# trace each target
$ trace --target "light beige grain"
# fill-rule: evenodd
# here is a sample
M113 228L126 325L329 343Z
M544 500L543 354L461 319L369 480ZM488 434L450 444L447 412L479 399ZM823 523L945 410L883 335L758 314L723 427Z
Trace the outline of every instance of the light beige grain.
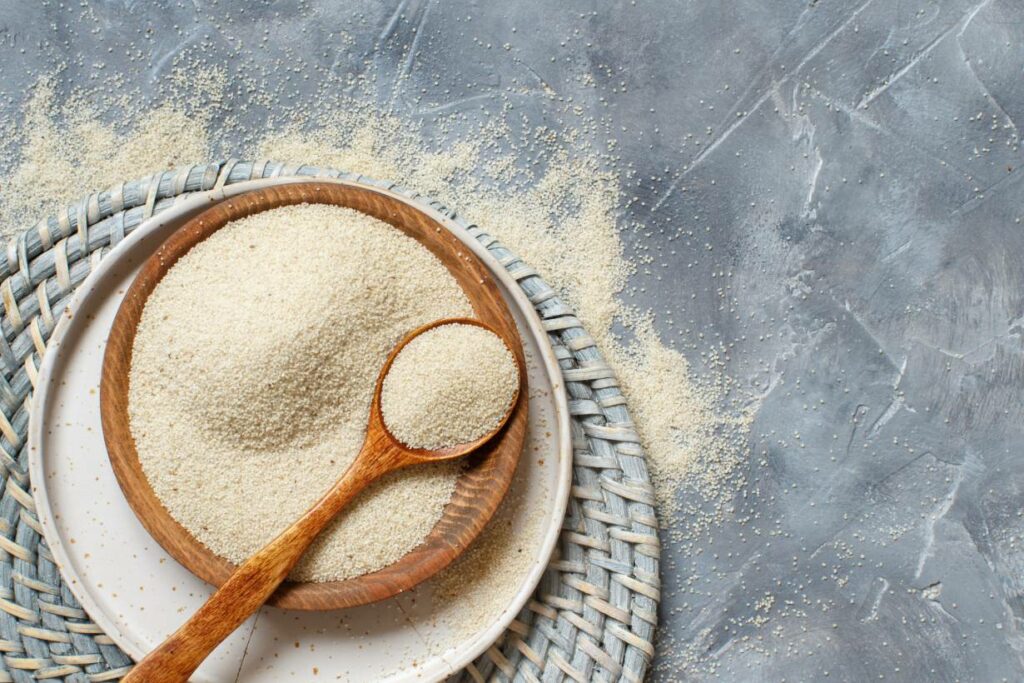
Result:
M509 409L519 383L518 370L513 356L499 336L478 326L462 324L448 324L431 329L412 340L396 357L383 383L381 398L382 415L388 430L403 443L411 447L434 450L471 442L496 429Z
M424 248L389 225L353 210L323 205L302 205L272 210L231 223L194 248L170 270L147 301L134 345L129 398L132 430L145 474L172 515L213 551L237 563L247 558L302 514L342 473L361 447L376 375L394 344L410 330L438 318L473 315L467 299L443 265ZM323 534L292 575L301 580L337 580L379 569L410 551L432 529L454 489L459 465L444 463L400 471L373 487Z

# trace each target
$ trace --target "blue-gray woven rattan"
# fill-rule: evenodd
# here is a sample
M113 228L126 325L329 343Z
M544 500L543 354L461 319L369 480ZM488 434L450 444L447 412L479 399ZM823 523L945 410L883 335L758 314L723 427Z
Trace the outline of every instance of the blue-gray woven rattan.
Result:
M253 179L292 176L342 178L389 189L444 213L485 246L517 281L539 313L562 369L569 397L574 458L572 494L556 554L533 598L502 638L458 677L463 680L572 681L642 681L652 658L659 596L659 545L654 495L641 446L615 376L574 314L536 272L478 226L469 223L443 205L401 187L349 173L305 165L230 160L162 172L97 193L13 237L0 255L0 294L3 306L0 341L0 463L0 681L64 680L74 682L118 680L132 663L89 618L60 578L36 518L27 471L26 431L34 382L50 333L74 290L116 244L148 218L190 194Z

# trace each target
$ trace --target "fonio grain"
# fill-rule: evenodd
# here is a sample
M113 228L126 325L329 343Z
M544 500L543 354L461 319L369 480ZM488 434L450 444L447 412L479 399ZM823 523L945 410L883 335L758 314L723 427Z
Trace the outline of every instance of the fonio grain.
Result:
M342 473L361 447L376 377L389 351L410 330L441 317L471 317L473 311L455 280L431 253L390 225L352 210L324 205L300 205L271 210L230 223L191 250L168 271L147 302L134 343L129 400L131 427L145 474L170 513L212 551L237 563L246 559L299 517ZM438 463L397 472L372 486L320 537L291 575L298 580L339 580L383 568L417 546L435 525L452 493L459 471L458 463Z
M407 446L434 450L470 442L483 436L497 427L508 410L519 383L518 369L510 351L496 334L480 327L464 324L445 324L430 330L412 340L396 357L383 383L381 401L384 422L390 432Z

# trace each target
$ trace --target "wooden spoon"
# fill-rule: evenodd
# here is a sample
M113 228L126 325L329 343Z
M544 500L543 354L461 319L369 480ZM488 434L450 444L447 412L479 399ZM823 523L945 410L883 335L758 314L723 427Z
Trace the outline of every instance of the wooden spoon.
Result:
M250 616L258 610L284 580L315 538L358 493L386 473L414 464L444 460L465 456L486 443L504 427L518 400L518 388L498 426L489 433L471 442L437 450L416 449L407 447L391 434L384 423L381 407L381 393L383 382L396 357L408 343L428 330L450 323L475 325L494 332L489 326L477 320L462 318L437 320L416 329L399 342L389 355L378 376L372 400L364 445L353 462L333 487L318 500L308 512L238 568L235 572L190 619L140 662L122 680L126 683L183 683L216 647Z

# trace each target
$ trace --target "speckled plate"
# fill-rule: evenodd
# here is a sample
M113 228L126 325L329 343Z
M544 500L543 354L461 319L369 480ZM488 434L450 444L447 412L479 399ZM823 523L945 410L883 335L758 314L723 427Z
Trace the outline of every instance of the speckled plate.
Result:
M486 649L506 628L531 595L553 551L564 513L571 481L571 446L566 401L556 360L533 308L504 268L472 238L455 230L456 235L488 265L501 285L518 324L526 352L530 386L530 424L524 454L506 504L510 506L495 521L512 529L497 562L488 557L495 581L470 585L454 599L439 599L443 575L397 597L365 607L327 612L297 612L265 607L223 643L195 675L193 681L369 680L396 681L436 681L454 673ZM116 309L140 265L173 230L213 203L252 189L309 179L257 180L191 196L146 222L118 245L82 285L53 335L40 372L29 429L30 467L38 515L49 545L70 588L96 623L128 654L137 659L160 642L209 596L213 590L169 557L138 522L121 493L106 456L99 416L98 388L104 344ZM449 223L440 213L433 214L441 223Z

